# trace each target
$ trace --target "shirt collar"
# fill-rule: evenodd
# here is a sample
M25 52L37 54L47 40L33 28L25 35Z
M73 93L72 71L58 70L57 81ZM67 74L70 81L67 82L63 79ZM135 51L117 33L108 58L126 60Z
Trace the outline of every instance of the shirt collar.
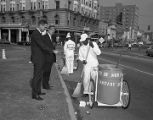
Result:
M52 42L52 38L50 33L47 33L49 36Z
M39 28L35 28L41 33L42 33Z

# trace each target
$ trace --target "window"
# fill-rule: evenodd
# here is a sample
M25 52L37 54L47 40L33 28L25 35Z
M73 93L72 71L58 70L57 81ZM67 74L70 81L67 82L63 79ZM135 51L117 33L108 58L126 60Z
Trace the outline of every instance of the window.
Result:
M39 1L38 6L38 8L41 9L41 3Z
M24 23L25 23L25 17L23 16L21 16L21 22Z
M19 7L19 4L17 4L17 12L20 8Z
M60 7L60 1L56 1L56 9L59 9Z
M42 5L43 9L48 9L48 1L44 0L42 1Z
M1 11L4 12L6 11L6 4L1 4Z
M92 1L90 0L89 5L89 7L92 7Z
M68 1L68 9L70 9L71 3L71 1Z
M1 6L1 12L2 10L2 4Z
M13 16L11 17L12 23L15 23L15 18Z
M69 19L68 21L67 19L67 25L71 24L70 23Z
M34 16L31 17L32 21L32 24L36 24L36 17Z
M47 16L43 15L45 16L41 17L47 21Z
M60 20L58 15L55 15L55 24L58 25L60 24Z
M15 1L10 1L10 11L14 11L15 9Z
M73 26L77 25L76 24L76 18L74 16L73 21Z
M37 8L37 6L36 1L31 1L31 10L36 10Z
M20 0L20 5L17 6L17 9L24 10L25 10L26 6L26 1L24 0Z
M4 17L2 17L2 23L5 23L6 22L6 18Z

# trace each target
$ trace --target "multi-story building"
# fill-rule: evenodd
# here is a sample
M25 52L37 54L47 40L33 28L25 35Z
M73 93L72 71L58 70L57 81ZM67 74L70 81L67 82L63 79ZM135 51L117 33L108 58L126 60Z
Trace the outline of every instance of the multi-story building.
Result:
M101 21L99 21L99 34L105 36L107 33L108 23Z
M133 38L130 39L135 39L136 37L138 26L138 16L139 16L138 14L139 10L137 6L135 5L123 5L120 3L116 3L116 5L114 6L106 6L108 7L102 6L100 8L100 20L104 22L107 22L108 24L112 24L116 25L117 35L122 35L124 31L129 31L131 27L132 32L131 33L133 37ZM120 24L117 23L120 22Z
M16 43L17 42L29 41L29 37L32 32L37 26L38 21L42 18L47 20L48 24L54 24L56 27L56 32L61 37L65 36L68 32L72 32L70 33L75 34L77 32L81 32L84 26L90 27L91 31L98 31L98 22L99 22L98 18L99 0L0 0L0 39L3 40Z

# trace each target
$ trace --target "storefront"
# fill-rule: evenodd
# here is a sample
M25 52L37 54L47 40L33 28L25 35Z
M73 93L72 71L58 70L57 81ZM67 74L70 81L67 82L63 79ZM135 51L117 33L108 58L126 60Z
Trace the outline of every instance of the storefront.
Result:
M9 25L10 24L4 25L5 24L1 25L0 32L0 42L4 42L15 43L25 42L29 42L29 30L27 28L20 26L22 25L17 25L13 24Z

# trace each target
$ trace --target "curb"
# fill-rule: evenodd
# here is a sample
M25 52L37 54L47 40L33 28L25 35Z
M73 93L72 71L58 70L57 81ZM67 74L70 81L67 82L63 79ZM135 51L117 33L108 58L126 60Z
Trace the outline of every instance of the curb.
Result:
M59 79L60 77L60 81L64 90L64 93L66 97L66 99L68 106L69 113L71 120L77 120L76 115L75 117L75 112L72 102L71 98L65 83L57 67L57 64L55 64L56 69L58 73Z

